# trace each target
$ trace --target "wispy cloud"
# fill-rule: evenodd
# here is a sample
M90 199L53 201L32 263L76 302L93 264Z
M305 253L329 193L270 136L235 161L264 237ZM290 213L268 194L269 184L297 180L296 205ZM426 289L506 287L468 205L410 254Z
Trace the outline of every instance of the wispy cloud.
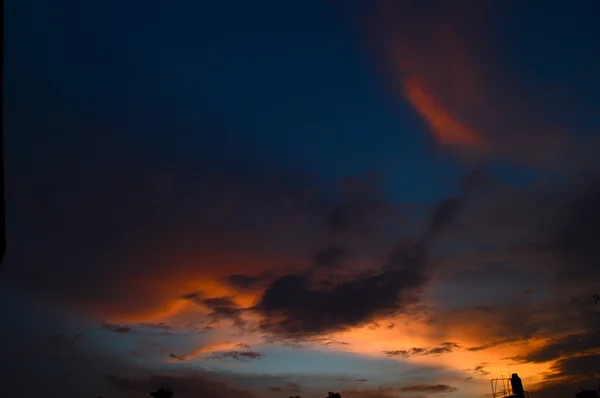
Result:
M433 393L454 392L458 390L457 388L449 386L444 384L426 385L421 384L419 385L415 385L403 387L402 386L401 391L406 392L418 392Z
M131 327L127 326L118 325L112 324L106 324L101 327L104 329L112 331L116 333L120 333L124 334L126 333L130 333L134 331Z
M507 59L516 54L507 50L496 30L498 20L504 20L510 25L511 15L524 10L516 3L497 5L473 1L454 3L432 0L416 3L378 0L371 3L370 12L363 12L369 38L384 65L386 85L408 102L425 123L433 138L439 145L456 149L463 154L501 157L522 162L556 164L558 160L552 160L552 156L572 154L568 149L576 142L573 132L577 123L565 116L566 109L573 109L566 98L577 100L577 94L568 89L561 89L559 95L556 87L539 83L533 77L515 69ZM581 118L592 119L592 114L582 106L575 110ZM565 69L564 74L574 73Z
M207 359L222 360L227 359L231 359L243 361L244 360L254 360L263 358L265 355L258 352L252 351L231 351L227 352L214 353Z
M71 346L84 337L83 333L78 333L72 337L68 338L61 334L55 334L50 336L46 339L46 343L50 346L55 347L67 346Z
M451 353L458 350L461 350L463 347L457 343L451 342L445 342L436 347L432 347L426 348L415 347L405 350L388 350L383 352L390 357L394 357L398 356L406 358L414 356L438 355Z

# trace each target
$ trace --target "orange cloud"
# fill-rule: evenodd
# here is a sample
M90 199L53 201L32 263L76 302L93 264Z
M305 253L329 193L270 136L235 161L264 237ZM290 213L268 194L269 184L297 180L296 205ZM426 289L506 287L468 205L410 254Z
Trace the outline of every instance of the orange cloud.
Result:
M402 317L395 317L385 320L379 320L379 328L373 325L357 328L341 333L333 335L333 339L345 342L348 345L330 345L326 350L338 350L379 358L388 357L400 361L420 365L439 367L452 370L464 375L464 380L468 380L468 390L482 394L490 393L490 379L505 376L510 372L518 372L527 386L532 386L542 380L542 375L551 369L551 363L522 363L516 368L510 365L515 362L506 358L534 350L545 344L545 339L533 339L504 344L481 350L469 350L468 348L478 345L495 338L493 329L487 329L485 324L477 322L476 328L470 329L468 333L453 330L448 336L438 337L437 329L444 327L436 323L431 324L419 322L404 323L409 319ZM439 354L433 351L423 355L397 356L386 354L386 350L409 350L414 347L427 348L444 346L452 342L452 348ZM470 325L470 320L462 319L462 326Z
M429 126L437 140L443 145L454 145L472 147L477 147L483 144L482 138L476 134L467 127L459 122L451 115L447 111L427 88L422 78L418 76L403 78L404 91L405 95L425 120Z
M499 17L496 13L514 5L502 5L498 10L484 2L466 1L458 3L438 1L406 2L375 0L367 17L362 16L369 43L369 49L374 53L386 86L404 99L423 119L431 135L439 145L457 150L464 154L480 154L515 158L520 161L535 162L556 162L555 157L570 150L572 124L559 115L561 110L574 108L567 98L577 98L575 95L535 82L520 69L515 69L507 59L518 55L511 53L505 54L506 47L494 23Z
M165 266L156 268L153 272L120 275L118 283L123 286L128 286L127 290L121 294L118 301L112 299L91 303L87 309L90 314L118 323L158 322L175 315L194 305L187 300L182 299L183 295L195 292L201 292L205 298L231 296L235 296L235 302L241 307L251 306L256 299L258 292L239 292L224 282L222 277L241 272L253 274L278 267L285 261L285 257L277 253L260 253L249 251L232 252L217 250L208 251L203 250L183 255L171 254L165 262ZM212 263L219 266L210 266Z
M462 116L460 111L480 100L483 89L479 83L479 76L468 56L469 46L464 39L461 25L468 23L468 15L463 8L459 9L439 4L431 10L424 11L403 2L391 2L382 1L376 2L375 11L368 25L368 30L379 51L387 61L390 77L400 83L400 93L415 109L425 121L437 142L445 146L472 148L484 147L485 141L482 133L472 128Z

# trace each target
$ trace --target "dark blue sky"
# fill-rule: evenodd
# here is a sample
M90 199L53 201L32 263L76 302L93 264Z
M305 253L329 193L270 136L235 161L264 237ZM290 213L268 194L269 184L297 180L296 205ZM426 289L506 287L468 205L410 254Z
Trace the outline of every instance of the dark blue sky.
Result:
M29 375L51 396L75 378L74 391L115 397L141 396L164 381L175 389L176 397L249 398L301 395L310 398L336 388L347 398L379 398L447 395L474 397L489 392L489 377L515 368L542 398L571 394L600 371L598 308L589 297L600 290L597 241L599 191L598 137L600 48L599 5L593 1L429 1L353 0L117 2L19 0L6 2L5 132L8 245L0 296L13 328L0 328L0 338L11 343L1 373L10 375L20 396L38 396Z
M207 162L242 167L276 167L307 173L327 185L338 179L371 171L384 174L393 182L390 188L398 200L425 201L447 192L446 180L458 178L460 170L452 161L429 157L429 143L422 124L407 105L386 89L384 79L373 72L377 63L365 56L367 49L358 24L331 4L316 1L285 3L267 1L242 7L218 2L183 2L168 7L151 3L92 3L72 1L60 7L22 2L8 4L7 49L7 121L9 129L23 131L17 136L8 134L7 145L20 149L19 159L41 165L45 157L32 142L45 141L44 150L51 148L74 161L118 162L124 158L161 167L191 170L204 167Z

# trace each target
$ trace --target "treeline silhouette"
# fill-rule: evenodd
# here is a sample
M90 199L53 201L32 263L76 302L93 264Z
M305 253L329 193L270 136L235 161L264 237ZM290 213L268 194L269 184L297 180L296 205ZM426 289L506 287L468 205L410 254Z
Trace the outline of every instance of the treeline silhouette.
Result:
M149 395L154 398L173 398L174 394L170 388L159 387L155 392L151 392ZM340 393L328 392L328 397L326 398L341 398L341 397ZM302 398L299 396L291 396L288 398ZM99 397L97 398L101 398L103 397Z
M154 398L172 398L174 395L172 391L168 388L161 387L156 391L149 394Z
M159 387L155 392L151 392L149 395L154 398L173 398L174 394L170 388ZM582 391L575 394L577 398L600 398L600 396L597 391L593 390L584 390L583 387L580 387ZM340 393L328 392L328 396L325 398L341 398ZM289 396L289 398L302 398L299 396ZM101 396L97 398L102 398ZM600 388L597 390L600 391Z

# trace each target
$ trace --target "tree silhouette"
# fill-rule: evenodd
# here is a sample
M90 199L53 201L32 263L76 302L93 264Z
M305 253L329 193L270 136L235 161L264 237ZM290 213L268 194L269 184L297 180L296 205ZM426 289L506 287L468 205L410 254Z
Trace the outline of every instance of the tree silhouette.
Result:
M151 396L154 398L172 398L174 394L173 393L170 389L162 387L161 387L155 392L150 393L150 397Z
M328 397L326 398L341 398L341 395L339 393L329 392L328 393Z

